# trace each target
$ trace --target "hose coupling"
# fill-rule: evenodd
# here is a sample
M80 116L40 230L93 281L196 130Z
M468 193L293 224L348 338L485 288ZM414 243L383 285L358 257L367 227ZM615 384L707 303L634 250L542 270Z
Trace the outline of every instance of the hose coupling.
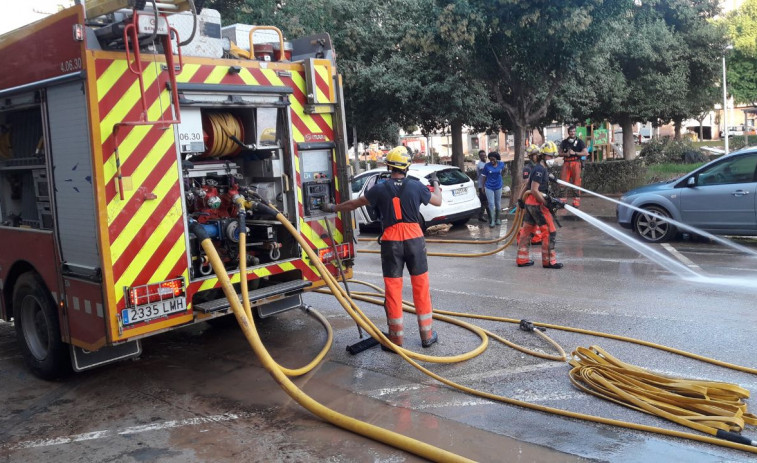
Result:
M533 324L532 322L525 319L520 320L519 328L522 330L528 332L532 332L536 329L540 330L541 332L546 331L546 329L542 327L538 327Z

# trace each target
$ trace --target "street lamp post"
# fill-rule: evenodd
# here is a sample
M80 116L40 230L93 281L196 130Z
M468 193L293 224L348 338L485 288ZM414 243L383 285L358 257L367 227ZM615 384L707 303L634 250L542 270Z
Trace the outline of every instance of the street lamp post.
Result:
M727 51L734 47L731 45L726 46L722 57L723 79L723 113L724 135L725 144L724 146L725 154L729 154L729 142L727 110L727 95L726 72L726 62L725 58Z

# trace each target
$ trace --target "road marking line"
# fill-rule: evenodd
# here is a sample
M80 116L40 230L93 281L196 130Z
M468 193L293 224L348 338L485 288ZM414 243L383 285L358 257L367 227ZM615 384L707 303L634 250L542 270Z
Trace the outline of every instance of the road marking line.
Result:
M253 413L243 412L241 413L228 413L203 417L198 417L181 420L173 420L145 425L129 427L118 431L104 430L96 431L48 439L39 439L23 441L13 444L7 444L0 446L0 449L10 450L14 450L43 447L86 441L121 435L129 435L158 430L230 421L247 418L254 415Z
M688 267L694 269L699 270L703 270L699 266L692 261L686 257L671 245L668 243L662 243L662 247L663 247L681 262Z

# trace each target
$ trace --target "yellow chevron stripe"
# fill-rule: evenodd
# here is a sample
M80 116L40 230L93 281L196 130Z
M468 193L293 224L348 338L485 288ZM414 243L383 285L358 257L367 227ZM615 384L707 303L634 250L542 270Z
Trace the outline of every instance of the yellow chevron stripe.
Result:
M198 290L198 292L206 291L211 289L214 288L219 279L215 278L211 278L209 279L204 281Z
M181 73L176 76L176 81L184 83L189 82L198 70L199 70L200 66L199 64L185 64L182 69Z
M217 84L221 82L224 77L228 74L228 67L221 66L217 66L211 72L205 80L204 83L209 84Z
M290 262L287 262L279 264L279 267L284 271L291 271L296 269L296 267Z
M97 80L97 94L101 100L107 93L123 75L129 69L125 60L116 60L118 61L113 61Z
M248 269L247 273L256 275L259 278L267 277L274 274L270 271L271 266L270 265L266 267L255 269ZM197 291L200 292L206 291L215 287L218 282L218 278L210 278L204 281L200 286ZM294 265L288 262L280 264L278 264L278 267L285 271L288 271L296 269ZM238 272L230 277L230 281L233 283L237 283L241 281L241 276Z
M253 272L260 278L272 275L273 273L266 267L267 268L263 268L257 269Z
M117 215L134 195L137 194L139 186L141 185L171 145L175 142L174 137L173 130L166 130L160 137L155 145L150 149L145 157L144 161L139 164L132 176L134 189L125 191L125 200L122 202L117 194L107 206L108 224L111 224ZM178 180L178 174L175 162L168 170L167 173L156 186L153 192L159 197L163 197L171 186L173 186ZM130 219L130 223L139 223L141 212L147 208L155 209L159 201L153 201L145 204L140 208L140 212ZM114 255L119 246L114 242L111 247L112 255ZM118 240L125 236L123 232Z
M102 118L101 123L101 143L105 142L113 133L113 129L115 124L123 121L129 111L137 104L141 105L141 92L138 79L129 88L123 95L116 105L115 104L109 113ZM147 90L157 78L156 73L159 63L147 65L149 66L143 72L144 86ZM105 95L101 94L98 96L101 98Z
M152 126L135 126L124 139L119 142L119 156L122 167L133 152L136 147L142 140ZM148 109L148 116L149 120L157 120L165 109L170 105L170 93L166 91L162 92L160 100L156 99ZM104 180L106 184L113 180L117 173L115 152L111 154L104 165L103 171L104 175ZM165 131L170 133L173 138L173 128ZM134 191L125 191L125 196Z
M140 231L143 226L153 215L159 204L160 200L154 200L144 203L129 221L128 223L111 245L111 255L114 263L119 259L128 246ZM178 176L173 168L160 181L153 192L159 198L164 197L171 188L175 186L178 180ZM175 210L175 204L168 214L171 215L181 216L182 212L181 207ZM118 201L114 200L114 203Z
M326 103L327 102L332 102L331 95L331 81L329 71L325 66L315 66L314 68L318 78L322 79L329 87L329 94L324 93L317 84L313 86L316 88L317 95L317 101Z
M312 119L310 115L305 114L304 109L301 104L297 101L291 105L292 107L305 125L306 125L311 132L316 133L320 133L322 132L320 128ZM293 82L301 89L306 88L304 78L298 73L293 73L292 78Z
M175 277L175 275L169 275L170 272L182 256L186 256L186 243L184 235L182 233L176 241L165 257L165 258L150 278L149 281L163 281L171 277Z
M120 277L116 283L115 288L122 288L126 286L130 286L135 279L144 268L146 264L165 238L165 234L169 230L182 218L181 209L181 197L176 202L169 213L165 215L156 229L156 232L149 237L143 246L134 257L129 266ZM123 297L123 291L116 291L116 299L118 303Z
M305 236L316 248L324 248L329 246L311 227L308 222L301 220L301 234Z
M275 86L287 86L279 77L276 70L270 69L264 69L260 71L262 71L264 75L271 84Z
M247 68L242 68L239 74L240 78L244 81L245 84L250 85L259 85L259 83Z
M297 128L293 123L292 125L292 136L295 143L305 142L304 141L304 136ZM292 117L298 117L297 115L293 115Z

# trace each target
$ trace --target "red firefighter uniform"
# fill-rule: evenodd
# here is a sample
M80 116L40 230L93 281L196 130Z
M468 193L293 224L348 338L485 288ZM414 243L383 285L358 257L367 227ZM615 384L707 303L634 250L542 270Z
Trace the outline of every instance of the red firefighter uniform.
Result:
M523 267L535 264L529 257L529 248L531 236L538 228L542 232L542 264L544 268L562 268L563 264L557 262L555 249L556 235L556 229L553 217L549 209L536 198L534 194L526 196L525 204L526 208L524 218L524 224L519 233L518 240L518 250L516 262L519 267ZM531 191L533 183L538 183L538 194L547 195L549 182L547 168L539 162L532 168L527 185L527 191ZM553 142L547 142L542 149L542 155L554 156L556 149Z
M574 126L568 128L569 137L561 141L560 149L561 155L565 159L561 171L561 180L571 183L579 187L581 186L581 156L586 154L586 145L581 139L576 137L576 130ZM574 193L573 204L574 207L580 207L580 192L576 189ZM566 197L561 199L565 201Z

